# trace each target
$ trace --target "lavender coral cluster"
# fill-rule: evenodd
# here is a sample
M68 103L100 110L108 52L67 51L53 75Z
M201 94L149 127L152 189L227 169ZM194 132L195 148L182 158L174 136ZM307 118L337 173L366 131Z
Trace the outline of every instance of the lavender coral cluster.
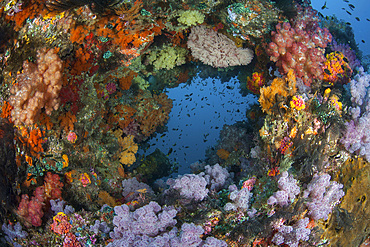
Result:
M4 223L2 226L2 230L6 236L5 235L5 239L8 243L12 243L14 247L20 247L21 245L13 241L19 239L21 239L27 237L28 233L27 232L22 230L22 227L20 223L18 221L17 223L13 225L9 224L8 225Z
M170 185L170 188L179 191L180 195L181 196L186 199L190 200L201 201L207 196L209 191L206 187L207 183L206 179L202 176L204 174L200 173L202 174L186 174L175 179L168 179L166 184Z
M315 174L303 194L303 198L308 198L306 205L309 211L308 214L315 220L324 219L322 220L327 220L328 216L331 212L334 206L339 203L341 198L346 194L342 191L343 185L338 183L334 181L330 181L331 177L329 174L324 173L319 175Z
M150 186L144 183L137 181L136 177L134 177L132 178L123 180L122 183L122 194L125 199L126 202L131 201L137 199L140 195L140 190L146 190L146 193L149 194L154 194L154 193Z
M300 189L298 185L297 184L297 180L293 178L294 177L287 172L288 171L284 171L278 181L278 187L280 190L276 192L268 199L267 204L272 205L277 204L281 206L286 206L293 201L294 201L295 197L300 193Z
M205 178L210 189L210 190L214 190L218 191L224 187L230 177L230 173L228 172L226 168L221 167L219 164L215 164L214 166L210 166L210 165L205 166L205 174L204 178Z
M192 56L197 59L206 64L210 65L214 67L225 67L241 65L248 65L252 60L253 56L253 52L249 49L238 48L233 41L226 36L204 26L196 26L191 28L191 32L187 44L192 53Z
M352 103L352 107L350 107L350 111L352 115L352 120L346 123L346 129L343 137L341 140L341 142L349 152L356 153L360 155L364 155L369 162L370 160L370 93L369 89L370 79L370 75L365 72L363 68L360 68L358 73L350 83L351 99Z
M114 241L107 245L111 247L138 246L171 246L175 247L186 246L211 246L220 247L227 246L226 242L217 239L209 236L204 242L200 237L204 232L203 228L192 223L191 224L183 223L180 232L175 226L177 222L176 218L177 210L172 207L162 207L156 202L153 201L131 213L128 205L116 206L114 210L116 215L113 220L114 228L110 235L113 240Z
M11 113L12 119L16 125L25 124L27 125L32 124L38 120L42 108L45 109L46 114L50 115L52 111L59 108L59 93L62 86L62 62L58 55L56 49L47 50L43 49L37 53L37 62L36 64L25 61L23 65L23 72L17 76L17 80L18 84L13 86L11 89L12 96L9 97L9 101L13 108Z
M252 197L252 194L247 187L243 188L242 187L239 191L236 186L237 185L231 185L229 186L229 190L230 192L229 197L232 202L228 202L223 208L227 211L237 211L246 212L249 207L250 198Z
M208 165L204 167L205 171L198 174L187 174L179 176L175 179L168 179L166 183L171 187L166 191L167 194L174 190L179 192L180 196L185 200L182 201L186 203L193 200L196 201L201 201L208 196L209 190L213 190L217 191L223 188L228 182L230 175L226 168L222 168L219 164L212 166Z
M278 232L273 236L272 242L278 245L284 244L289 246L290 247L298 247L299 242L300 240L304 241L308 241L311 230L307 228L307 226L309 222L309 218L305 217L305 218L298 220L297 223L292 226L281 225L277 228Z
M153 201L131 213L128 206L124 204L120 206L116 206L114 209L116 215L113 220L115 226L114 231L110 233L110 237L115 240L111 246L131 246L135 243L136 245L141 242L147 241L154 241L152 238L165 231L167 227L174 227L177 222L174 218L178 212L175 209L166 207L162 209L158 203Z

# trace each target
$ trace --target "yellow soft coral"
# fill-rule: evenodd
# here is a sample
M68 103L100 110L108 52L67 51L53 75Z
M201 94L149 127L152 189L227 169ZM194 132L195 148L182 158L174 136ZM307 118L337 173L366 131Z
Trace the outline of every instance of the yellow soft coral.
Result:
M133 164L136 160L136 159L135 155L138 150L138 146L134 141L134 137L133 135L129 135L123 138L122 137L122 133L123 131L119 129L120 130L115 131L114 134L117 138L120 145L120 154L119 152L120 161L122 164L129 165Z
M324 81L329 82L329 84L333 85L338 82L342 84L346 84L350 81L352 73L352 70L348 63L348 60L344 57L343 53L336 51L337 52L333 52L326 55L326 59L327 59L324 64L323 69Z
M205 15L199 11L197 10L185 10L187 11L183 11L180 13L180 17L177 19L179 23L180 23L189 27L193 25L195 25L202 24L204 21Z
M271 86L266 87L262 87L260 90L260 96L259 100L258 100L261 106L262 110L268 114L271 114L271 108L275 105L276 101L276 95L278 95L286 99L289 96L291 96L295 94L296 90L296 78L294 73L293 70L289 70L288 74L287 75L284 79L278 77L273 80L271 84Z

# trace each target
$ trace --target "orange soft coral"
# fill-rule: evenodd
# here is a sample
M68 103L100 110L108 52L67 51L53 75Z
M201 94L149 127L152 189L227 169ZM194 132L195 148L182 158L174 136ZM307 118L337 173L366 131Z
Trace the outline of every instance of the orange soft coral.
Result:
M138 108L138 112L136 116L137 121L140 123L140 128L141 132L144 136L148 137L155 132L157 127L161 125L163 126L168 119L169 118L169 114L173 106L172 101L165 93L160 93L162 94L152 96L150 91L143 91L138 97L137 101L139 102Z
M23 27L24 22L28 19L32 19L39 15L43 15L46 14L47 10L43 5L44 4L44 0L30 0L26 2L24 1L22 2L27 4L23 4L21 8L22 10L18 12L13 15L5 15L5 20L10 21L14 21L15 23L15 30L18 31Z
M276 95L278 95L284 98L287 98L288 96L292 96L295 94L296 90L296 79L293 70L289 70L288 74L287 75L284 79L278 77L273 80L270 86L261 88L260 91L260 95L259 102L263 111L269 114L271 114L271 108L275 105L276 101Z
M121 129L125 129L133 120L132 118L136 112L137 111L133 108L127 105L117 105L115 108L118 114L112 117L111 120L118 122L118 124Z
M122 90L128 90L131 86L133 78L137 76L137 73L131 70L130 70L127 75L119 79L119 85Z
M75 42L79 44L82 44L85 38L89 32L90 31L88 27L86 26L80 25L75 27L70 30L70 38L71 42Z
M76 116L74 115L70 112L65 112L67 113L61 114L58 118L59 122L60 120L60 125L63 130L67 133L71 132L74 128L74 124L76 121Z
M40 154L44 152L44 150L42 146L43 141L44 143L44 137L43 139L44 132L38 128L37 125L36 125L29 128L21 126L17 127L20 133L22 135L18 137L19 143L21 143L25 151L31 155L31 156L40 157Z
M335 83L347 84L351 80L352 70L348 63L348 60L344 57L343 53L337 51L326 55L326 60L323 67L324 75L324 81L328 82L332 85Z
M4 101L2 107L1 117L4 118L9 118L11 120L10 118L11 114L11 110L14 108L6 101Z

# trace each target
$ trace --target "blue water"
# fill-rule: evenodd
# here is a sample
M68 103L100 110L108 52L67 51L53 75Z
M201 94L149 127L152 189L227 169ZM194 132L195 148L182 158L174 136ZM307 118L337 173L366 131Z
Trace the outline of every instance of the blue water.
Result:
M239 91L239 82L237 78L232 78L230 81L222 83L220 79L209 78L204 80L199 77L195 77L190 84L183 84L176 88L168 89L167 96L173 100L173 106L168 123L167 122L168 131L158 135L149 141L150 147L145 153L147 155L151 153L158 147L166 155L172 147L173 150L169 157L172 162L179 162L179 174L190 173L189 164L205 158L205 152L207 147L214 146L219 138L219 133L224 124L233 124L237 121L241 121L246 120L246 110L253 104L257 102L257 96L250 94L243 98ZM139 154L144 153L140 151Z

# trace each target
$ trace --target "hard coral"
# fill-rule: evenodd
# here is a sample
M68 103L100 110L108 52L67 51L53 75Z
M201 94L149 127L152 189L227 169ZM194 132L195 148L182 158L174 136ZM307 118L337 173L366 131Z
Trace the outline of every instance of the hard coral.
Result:
M366 229L368 229L370 222L370 208L369 204L370 190L370 163L361 158L348 158L341 168L341 175L336 177L336 180L344 185L345 195L342 199L342 203L340 205L341 210L351 215L350 223L346 220L345 220L336 213L332 214L329 224L325 226L324 233L321 238L331 239L330 240L332 246L366 246L361 244L369 235ZM351 222L353 218L355 221Z

